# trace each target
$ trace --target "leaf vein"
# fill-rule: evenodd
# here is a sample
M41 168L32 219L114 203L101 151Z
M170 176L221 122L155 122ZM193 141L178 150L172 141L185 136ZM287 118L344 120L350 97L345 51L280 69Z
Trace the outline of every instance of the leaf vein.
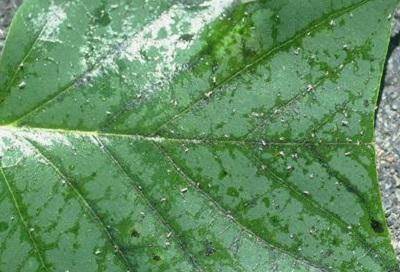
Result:
M156 217L168 231L172 233L172 236L178 244L180 249L182 250L184 255L188 258L190 262L193 266L195 270L199 271L203 271L198 262L195 258L194 254L190 253L185 244L180 238L176 231L166 220L160 212L156 208L151 202L148 196L146 196L142 190L141 191L137 182L131 175L129 170L125 167L117 157L115 153L111 151L103 141L97 137L93 137L98 143L103 152L107 155L110 159L122 172L131 182L130 184L136 192L141 198Z
M9 181L8 180L4 171L2 167L0 167L0 171L3 178L2 179L4 182L10 194L12 201L17 212L24 229L25 229L36 253L39 259L39 261L41 265L45 271L49 271L49 269L46 264L44 257L40 251L36 241L31 232L29 229L27 221L25 220L23 215L21 209L14 192Z
M161 153L170 164L174 167L175 171L181 175L187 183L187 184L208 201L214 205L223 215L227 215L230 213L223 206L206 192L196 185L196 183L182 168L178 166L177 162L169 155L165 148L158 144L154 143L159 149ZM315 268L325 271L323 267L318 267L317 265L310 262L309 261L298 256L293 255L286 250L276 245L271 242L264 239L243 224L232 216L227 217L233 222L244 232L256 237L258 242L260 242L263 246L277 251L285 255L290 256L302 263Z
M54 170L60 178L64 180L65 182L70 188L74 193L76 197L77 197L84 207L84 209L101 228L112 246L114 251L129 271L131 272L135 271L133 267L117 242L110 231L108 230L106 225L103 221L99 214L95 209L83 195L66 174L64 174L60 168L55 165L49 157L44 154L44 153L38 145L32 141L26 138L23 139L28 142L37 152Z
M154 130L147 135L156 135L164 127L168 125L178 119L183 115L191 111L194 106L209 98L203 94L210 92L220 88L240 75L258 64L279 52L282 49L291 45L304 38L308 33L312 32L317 31L328 22L349 12L358 8L371 1L372 0L364 0L362 1L344 8L334 12L326 16L321 20L314 24L308 27L287 40L269 50L256 59L254 62L243 66L230 76L224 79L218 84L211 88L206 91L191 103L173 116L168 118L165 122L160 125Z
M282 179L269 167L269 171L276 181L287 188L293 193L298 196L302 203L308 203L322 215L334 221L341 228L346 231L349 225L342 219L339 216L323 207L319 204L310 198L301 193L298 189ZM352 230L350 233L366 250L368 253L368 255L385 265L385 263L381 260L380 256L381 254L367 242L365 237L355 228L352 228ZM258 163L262 164L262 160L249 149L248 149L253 156L253 157ZM263 171L266 172L266 170Z

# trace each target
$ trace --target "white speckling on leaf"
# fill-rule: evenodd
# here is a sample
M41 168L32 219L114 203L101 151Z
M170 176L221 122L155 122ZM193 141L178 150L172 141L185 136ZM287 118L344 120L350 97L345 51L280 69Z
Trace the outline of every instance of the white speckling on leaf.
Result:
M190 46L190 42L181 40L180 38L182 34L190 33L191 34L197 34L201 31L203 27L219 17L234 1L232 0L211 0L201 4L205 8L197 12L190 12L181 5L175 5L170 9L162 14L159 18L155 20L144 28L140 33L128 41L126 49L124 53L124 57L131 61L137 60L141 62L145 61L140 53L141 50L152 48L162 50L164 56L163 65L171 65L178 50L187 48ZM165 38L159 38L159 34L161 30L165 30L167 34Z
M180 71L182 67L177 63L176 58L179 53L190 48L203 27L218 18L235 0L211 0L202 4L204 8L199 11L188 10L182 5L177 4L149 24L138 34L128 40L122 53L121 57L130 61L137 61L143 64L147 62L142 53L148 50L157 50L157 57L153 60L156 62L154 69L151 73L152 84L143 87L147 94L154 92L152 85L156 82L160 83L159 86L167 84L174 74ZM194 35L190 41L181 38L185 34ZM165 33L164 38L159 36L163 30Z
M22 130L18 132L19 135L25 138L33 141L45 147L52 147L58 145L68 146L72 146L71 142L68 140L65 134L54 132L45 132L41 131L40 133L36 132L32 132L27 129L26 130Z
M36 155L32 147L16 138L13 132L6 130L0 129L0 148L1 168L10 168L15 166L19 164L24 158L31 157Z
M119 69L115 62L119 59L136 62L140 65L146 65L145 73L141 75L146 78L142 86L140 86L141 92L139 95L143 98L150 96L162 89L169 83L172 77L182 69L182 65L185 61L177 61L177 56L185 56L184 51L192 48L199 34L205 26L220 17L228 7L233 4L236 0L210 0L202 4L202 9L197 10L189 9L183 4L179 3L174 5L168 10L164 12L157 18L139 29L132 29L131 21L135 18L128 18L127 20L125 33L136 33L132 36L127 38L117 37L110 40L101 40L105 44L99 49L100 53L95 56L92 60L101 59L101 64L92 69L78 84L91 84L91 81L109 72L118 73ZM84 46L80 50L82 55L86 55L90 50ZM83 58L82 67L90 67L86 60L88 58ZM111 36L115 36L112 27L107 30ZM188 40L182 38L183 35L190 35L192 39ZM146 57L145 54L151 50L151 57ZM133 80L137 75L132 75Z
M38 14L33 22L36 26L41 27L44 23L44 28L42 33L39 38L41 41L54 42L61 42L58 38L60 33L60 26L64 23L67 18L67 14L61 6L56 5L52 4L48 11L42 14Z

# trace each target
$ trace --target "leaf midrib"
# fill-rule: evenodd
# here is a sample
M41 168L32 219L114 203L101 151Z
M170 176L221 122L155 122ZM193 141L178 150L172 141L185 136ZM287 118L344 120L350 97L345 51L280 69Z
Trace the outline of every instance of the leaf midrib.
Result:
M374 142L360 141L346 141L340 142L336 141L325 141L322 139L317 139L318 141L301 140L293 141L268 141L268 139L247 139L223 138L185 138L161 136L150 136L132 133L133 134L123 133L113 133L94 131L78 130L62 129L50 128L28 127L4 126L0 126L0 137L5 134L28 135L39 135L43 134L48 135L59 135L77 137L93 137L126 138L133 141L162 142L173 142L185 144L240 144L251 145L258 144L264 146L278 145L287 146L318 146L322 145L331 146L374 146Z

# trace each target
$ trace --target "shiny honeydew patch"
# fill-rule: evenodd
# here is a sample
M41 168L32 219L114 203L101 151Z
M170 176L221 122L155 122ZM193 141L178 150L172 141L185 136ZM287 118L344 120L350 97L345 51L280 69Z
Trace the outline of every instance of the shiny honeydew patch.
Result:
M376 174L373 141L373 118L389 33L388 17L398 0L262 1L212 0L174 1L26 0L15 17L0 62L0 212L0 271L380 271L397 271L397 265L381 206Z

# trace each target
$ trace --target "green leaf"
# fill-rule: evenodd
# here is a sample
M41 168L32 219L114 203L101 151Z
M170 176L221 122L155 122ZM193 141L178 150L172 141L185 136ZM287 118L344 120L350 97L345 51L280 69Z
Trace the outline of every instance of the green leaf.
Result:
M398 0L303 0L270 1L200 0L112 0L26 0L15 17L0 62L0 215L0 271L311 271L399 271L381 205L376 170L373 137L373 119L388 41L390 26L387 18Z

